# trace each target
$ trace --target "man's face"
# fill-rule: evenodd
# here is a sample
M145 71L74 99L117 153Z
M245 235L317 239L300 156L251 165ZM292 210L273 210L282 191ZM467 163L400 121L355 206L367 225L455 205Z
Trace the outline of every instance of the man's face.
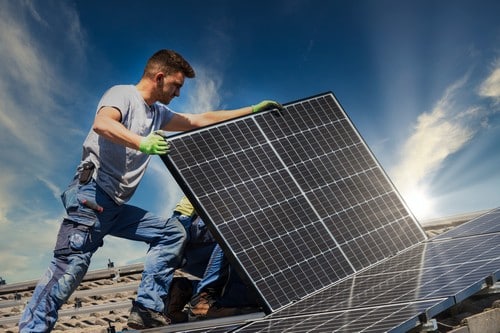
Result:
M172 74L164 76L158 87L162 91L160 91L158 100L163 104L167 105L171 102L174 97L180 96L180 90L184 83L184 74L181 72L177 72Z

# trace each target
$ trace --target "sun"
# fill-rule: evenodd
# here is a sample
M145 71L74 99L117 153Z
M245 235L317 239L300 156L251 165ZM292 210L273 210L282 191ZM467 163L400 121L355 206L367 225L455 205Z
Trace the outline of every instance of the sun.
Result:
M433 202L423 187L416 186L410 189L409 189L402 194L404 199L407 204L409 208L416 218L420 221L423 219L429 218L433 213Z

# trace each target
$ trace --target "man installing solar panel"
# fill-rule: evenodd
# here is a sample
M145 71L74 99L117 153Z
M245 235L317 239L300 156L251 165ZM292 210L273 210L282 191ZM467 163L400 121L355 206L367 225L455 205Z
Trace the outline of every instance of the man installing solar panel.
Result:
M186 229L188 236L188 241L184 253L184 265L180 268L185 272L200 278L199 282L183 277L174 277L168 297L165 303L165 313L173 323L238 315L259 311L257 297L253 290L246 286L224 256L223 250L216 242L201 218L197 215L191 202L184 195L175 208L170 219L177 219Z
M177 132L190 130L258 112L281 107L277 102L266 100L256 104L232 110L211 111L195 114L174 112L167 106L174 98L179 97L186 78L195 78L195 72L189 63L176 51L163 49L158 51L148 59L141 77L137 84L117 84L107 90L100 99L95 112L94 122L82 146L82 157L68 186L61 196L66 213L61 222L51 261L48 268L38 283L20 319L19 328L20 333L50 332L54 327L58 318L58 311L79 285L87 271L93 255L103 244L105 237L109 235L147 243L149 247L146 257L141 281L127 321L128 328L141 329L167 325L171 322L164 315L164 300L168 295L174 269L178 266L185 240L185 230L181 225L135 206L128 204L143 178L152 155L164 155L170 153L170 144L163 135L163 131Z

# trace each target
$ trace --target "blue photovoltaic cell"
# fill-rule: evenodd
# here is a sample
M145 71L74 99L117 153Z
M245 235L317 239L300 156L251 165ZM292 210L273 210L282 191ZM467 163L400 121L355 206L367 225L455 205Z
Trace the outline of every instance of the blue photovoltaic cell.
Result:
M232 261L258 290L269 312L296 301L359 270L396 254L425 239L425 235L402 201L399 195L331 93L289 104L281 115L274 111L248 116L170 138L173 148L169 156L163 159L199 212L211 227Z
M466 223L460 225L446 232L435 237L435 239L440 239L461 237L489 233L496 233L500 232L500 207L488 212Z

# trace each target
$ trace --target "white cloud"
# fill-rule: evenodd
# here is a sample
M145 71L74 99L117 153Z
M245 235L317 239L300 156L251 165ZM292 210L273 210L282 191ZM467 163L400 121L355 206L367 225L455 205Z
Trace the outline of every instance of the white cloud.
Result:
M426 218L433 214L432 199L427 196L427 191L432 187L431 179L442 167L446 159L451 155L456 153L466 146L481 128L487 126L488 116L492 111L481 106L468 104L470 102L463 102L460 98L468 87L469 76L467 75L449 87L431 111L423 113L419 116L412 133L402 146L398 162L390 172L392 180L408 204L410 208L418 218Z
M463 112L455 105L453 100L455 93L466 83L464 78L447 89L447 91L431 112L421 114L418 118L413 132L403 146L400 161L393 170L393 179L399 189L403 192L409 188L415 187L431 173L437 170L446 158L461 148L474 135L474 130L467 125L467 120L477 114L478 110L467 109Z
M488 78L482 83L479 89L479 94L480 96L492 98L496 103L500 103L500 61L498 61L495 67L492 71Z
M26 209L23 212L26 221L22 221L16 220L7 225L0 225L0 233L2 236L2 242L0 242L0 267L2 267L2 276L9 283L35 279L39 277L48 265L51 257L59 225L60 217L49 217L43 212ZM32 226L36 222L36 227Z
M64 137L63 130L72 128L69 124L70 114L61 112L65 107L57 102L65 99L60 97L63 92L70 95L76 88L69 80L67 67L75 63L82 64L83 54L82 35L76 15L71 8L59 3L48 2L43 4L35 2L25 1L18 2L8 1L3 3L0 15L0 60L3 64L0 68L0 141L6 158L10 159L8 154L13 154L17 161L22 154L26 161L34 157L40 161L35 166L55 160L53 154L58 151L47 151L46 147L54 146L54 135L56 131ZM57 51L64 47L67 53L64 57ZM41 11L53 12L49 15L42 16ZM56 5L58 10L51 11L50 5ZM57 29L61 25L73 28L69 29ZM41 33L52 37L39 38Z
M136 242L111 236L106 236L104 240L104 245L94 254L89 270L106 268L109 260L110 260L114 263L115 267L127 265L135 263L144 263L144 258L148 250L148 245L142 242Z
M62 192L61 188L48 179L41 177L37 177L41 182L45 184L48 189L52 192L53 197L59 200Z
M191 90L187 92L187 102L184 107L183 112L190 113L201 113L212 110L216 110L219 106L221 101L218 91L222 83L222 79L212 70L199 66L201 67L196 67L196 77L194 80L194 86Z
M3 277L10 282L17 279L37 278L37 269L45 268L53 247L62 212L59 197L59 170L68 168L66 164L73 164L75 160L65 159L81 152L69 151L68 146L74 146L72 141L81 135L81 130L71 120L77 110L68 109L67 104L78 88L67 74L70 67L72 75L78 75L84 64L84 47L85 39L80 29L78 17L71 4L52 1L3 1L0 13L0 115L0 141L2 173L0 177L0 257ZM55 197L54 206L46 207L46 190Z
M0 227L9 224L8 216L8 212L11 207L16 199L15 197L7 195L3 193L0 196ZM15 175L10 173L2 172L0 175L0 191L4 191L8 193L10 189L14 186L15 182Z
M500 68L495 68L487 78L479 85L478 96L469 96L470 73L450 86L432 110L419 115L414 128L411 134L401 147L399 161L390 172L392 180L416 216L420 218L426 218L435 213L432 209L432 199L428 197L427 193L432 187L431 181L444 165L446 159L460 151L469 144L479 131L490 129L489 117L498 111L484 104L484 97L498 99L500 95Z

